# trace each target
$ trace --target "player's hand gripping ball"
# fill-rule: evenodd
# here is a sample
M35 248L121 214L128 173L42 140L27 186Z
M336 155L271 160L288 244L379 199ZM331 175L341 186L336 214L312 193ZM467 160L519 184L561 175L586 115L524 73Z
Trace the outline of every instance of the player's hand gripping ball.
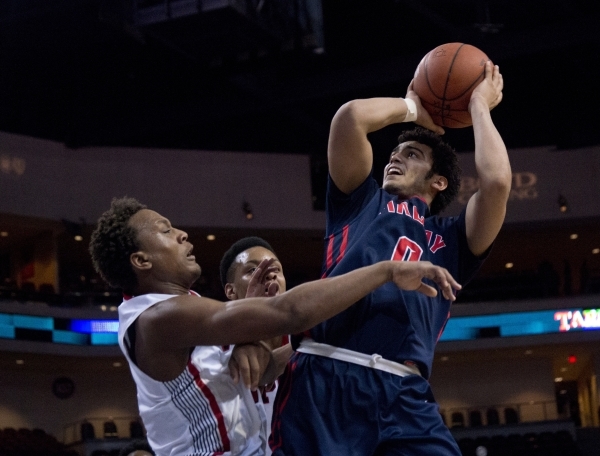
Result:
M413 89L419 97L422 105L428 112L436 124L443 127L456 128L461 128L473 125L468 108L471 95L475 87L485 78L485 64L489 59L485 53L472 45L461 43L448 43L439 46L427 53L417 67L413 82Z

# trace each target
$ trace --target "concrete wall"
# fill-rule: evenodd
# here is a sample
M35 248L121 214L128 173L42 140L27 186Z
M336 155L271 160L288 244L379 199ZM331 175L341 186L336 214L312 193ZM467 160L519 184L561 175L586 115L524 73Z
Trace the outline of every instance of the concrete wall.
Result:
M77 221L81 218L93 223L103 211L108 209L112 197L132 196L170 218L173 223L182 226L194 226L243 228L249 226L242 208L244 202L249 203L254 213L251 228L311 229L324 227L324 213L312 210L309 156L300 155L113 148L90 148L71 150L58 143L3 133L0 135L0 212L58 220L64 219Z
M554 386L551 360L542 358L513 363L507 360L481 360L475 363L461 361L460 352L449 356L447 361L435 363L430 381L434 394L449 421L452 410L464 411L467 420L467 409L481 408L485 419L485 411L488 406L497 406L502 419L503 407L513 407L519 411L521 421L527 422L557 419Z
M0 132L0 212L53 219L86 220L93 223L108 206L112 198L126 195L135 197L172 219L178 225L193 226L244 228L249 226L242 210L242 203L249 202L255 216L251 223L253 228L324 229L324 212L312 210L310 158L303 155L130 148L87 148L72 150L59 143ZM548 148L509 150L513 173L513 188L508 206L506 223L600 216L600 146L576 150L561 151ZM472 153L462 153L459 158L463 169L463 184L458 200L447 210L448 214L457 213L478 186ZM569 203L569 212L561 213L558 209L558 195L563 195Z
M0 428L13 427L40 428L53 435L60 441L70 442L79 439L79 425L72 425L86 418L127 417L127 420L116 420L120 438L129 436L129 419L138 415L135 385L125 361L120 367L111 370L101 369L85 372L73 371L73 362L66 356L63 361L58 363L52 370L42 371L32 371L24 364L22 369L3 369L0 378ZM60 399L53 394L52 385L55 379L66 376L76 384L73 395L66 399ZM97 437L102 437L102 420L89 420L94 424Z

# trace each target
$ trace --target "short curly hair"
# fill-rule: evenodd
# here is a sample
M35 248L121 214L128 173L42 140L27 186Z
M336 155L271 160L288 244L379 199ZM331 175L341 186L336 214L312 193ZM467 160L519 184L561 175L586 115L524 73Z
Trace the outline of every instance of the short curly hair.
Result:
M240 253L253 247L257 247L258 246L263 247L275 254L274 250L268 242L259 237L253 236L243 238L237 241L226 251L221 260L220 265L220 277L223 287L228 283L228 275L231 267L235 259Z
M461 170L458 163L458 158L455 151L452 147L442 140L440 136L429 130L417 127L413 129L405 131L398 137L399 144L409 141L415 141L428 146L432 149L433 164L431 169L426 178L439 174L447 179L448 185L446 189L436 194L430 206L430 213L433 215L441 213L456 197L460 189L461 177Z
M121 289L126 292L131 292L137 285L137 279L129 260L130 255L139 249L135 231L129 224L131 217L138 212L146 207L134 198L125 197L112 199L110 210L103 213L98 220L97 225L92 234L89 249L94 267L104 280L112 287Z

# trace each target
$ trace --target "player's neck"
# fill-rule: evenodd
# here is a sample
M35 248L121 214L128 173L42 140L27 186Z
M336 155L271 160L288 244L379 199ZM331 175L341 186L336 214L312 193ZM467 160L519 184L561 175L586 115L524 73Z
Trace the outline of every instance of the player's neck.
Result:
M416 198L424 202L429 208L431 207L431 203L433 199L430 195L425 195L416 193L414 194L407 195L403 194L397 194L398 198L402 200L407 201L411 199Z

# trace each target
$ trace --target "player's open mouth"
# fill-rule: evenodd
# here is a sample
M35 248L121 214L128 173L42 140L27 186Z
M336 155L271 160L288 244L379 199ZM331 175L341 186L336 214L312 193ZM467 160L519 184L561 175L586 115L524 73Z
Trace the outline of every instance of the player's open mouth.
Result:
M195 260L195 256L193 254L192 256L193 247L192 245L190 249L187 253L186 257L189 259Z
M401 169L394 166L392 166L388 168L387 175L403 175L403 173Z

